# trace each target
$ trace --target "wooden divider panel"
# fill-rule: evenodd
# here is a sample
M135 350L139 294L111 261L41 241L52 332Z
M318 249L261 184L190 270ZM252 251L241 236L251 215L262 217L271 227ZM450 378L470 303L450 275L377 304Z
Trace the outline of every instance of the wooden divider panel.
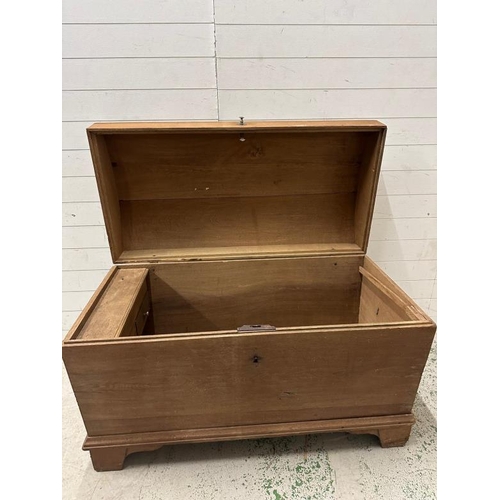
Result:
M142 315L146 312L148 300L146 278L149 270L141 268L133 269L118 269L114 274L111 280L76 338L86 340L112 338L137 334L135 327L136 317L142 307Z

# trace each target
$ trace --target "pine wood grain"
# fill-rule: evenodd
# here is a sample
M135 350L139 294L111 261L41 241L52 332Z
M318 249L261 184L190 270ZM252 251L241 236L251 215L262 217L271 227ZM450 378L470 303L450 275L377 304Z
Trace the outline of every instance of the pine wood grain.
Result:
M88 137L92 158L94 165L97 184L101 201L102 209L110 246L112 258L115 259L120 255L123 249L122 242L120 209L116 183L113 176L112 166L104 139L100 136L88 133Z
M112 135L106 138L107 147L112 161L120 200L140 200L213 197L266 196L352 192L356 190L358 171L366 139L364 134L350 132L336 133L294 134L292 141L289 133L266 134L246 131L242 128L244 141L235 133L215 134L211 133L175 134L142 134Z
M334 247L336 243L351 243L354 239L353 223L354 217L354 194L336 194L289 196L275 196L177 200L120 201L123 246L127 251L150 250L149 255L153 258L152 249L172 250L223 247L248 247L275 245L328 244Z
M64 341L68 341L77 338L80 334L81 330L85 327L87 321L90 317L106 290L109 283L112 279L118 269L116 266L112 266L96 289L92 296L75 321L65 337Z
M157 248L142 250L129 250L122 252L117 262L123 264L139 262L145 265L149 262L154 263L164 261L174 262L195 261L199 260L208 261L225 259L223 260L258 259L272 257L280 258L284 257L319 256L340 255L344 254L355 255L363 255L362 251L356 244L334 243L325 243L323 244L292 244L270 245L247 245L240 247L235 246L223 247L184 248L180 247L172 249Z
M63 343L63 357L88 433L85 448L91 450L95 470L120 469L127 454L167 444L338 430L378 435L382 446L399 446L405 443L413 423L411 409L437 326L370 259L365 258L386 127L377 121L341 122L202 123L97 124L89 128L90 143L113 259L121 265L111 270ZM277 330L238 333L235 329L244 324L273 324Z
M360 287L359 266L363 261L363 257L338 257L240 260L162 264L151 267L151 287L156 333L175 333L220 330L233 330L245 324L270 324L277 327L347 323L357 323Z
M194 338L155 339L147 336L139 342L115 341L64 346L64 359L89 435L101 435L224 426L399 414L410 412L434 334L433 326L392 327L384 325L359 330L311 331L256 334L235 334Z
M399 322L412 320L416 319L409 315L404 304L395 301L393 297L388 296L385 290L381 289L377 282L370 279L364 274L362 281L359 308L359 323L376 323Z
M178 431L163 431L129 434L97 436L87 436L82 449L87 450L99 448L104 450L122 445L126 445L132 449L137 446L157 446L181 443L197 443L224 440L254 439L261 437L275 437L313 433L345 432L356 433L377 433L382 429L391 429L404 425L411 426L416 422L413 414L394 415L324 420L290 422L275 424L261 424L242 426L212 428L186 429Z
M375 200L380 173L383 149L385 144L386 130L379 134L371 134L366 138L369 142L369 146L364 149L363 159L361 163L361 169L358 178L358 183L356 200L355 205L355 217L354 221L355 241L365 252L368 246L369 237L374 208Z
M379 437L382 447L401 446L407 441L411 428L415 421L412 414L310 421L291 422L275 424L264 424L168 431L101 436L87 436L82 449L90 451L93 465L96 471L122 470L126 456L136 452L153 451L163 446L184 443L196 443L286 436L316 433L345 432L356 434L373 434Z
M104 122L91 124L87 130L91 133L102 133L106 134L121 133L150 133L182 131L190 132L197 131L218 131L223 132L229 130L245 131L260 130L292 132L296 130L302 130L319 131L340 129L345 130L371 131L383 129L386 125L376 120L295 120L280 121L267 120L245 122L243 130L237 121L196 121L174 122L150 122L146 121L136 122Z
M376 121L290 122L254 122L241 125L233 122L201 123L131 123L95 124L88 129L98 181L114 262L124 262L128 252L140 251L151 258L191 248L199 249L234 248L238 254L245 247L284 245L356 245L365 252L372 213L386 126Z
M147 293L146 284L147 269L137 268L133 269L118 269L110 281L78 335L80 339L88 339L111 338L135 334L135 319Z
M369 257L365 256L363 267L395 294L410 308L417 317L430 323L435 324L432 320L418 305L414 300L410 297Z

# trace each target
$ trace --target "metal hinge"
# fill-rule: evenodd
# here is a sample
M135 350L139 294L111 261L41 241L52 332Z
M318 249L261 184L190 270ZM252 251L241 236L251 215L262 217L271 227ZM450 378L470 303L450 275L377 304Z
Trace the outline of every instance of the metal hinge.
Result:
M253 325L244 325L238 328L237 329L238 332L253 332L272 331L276 331L276 327L268 324L257 324Z

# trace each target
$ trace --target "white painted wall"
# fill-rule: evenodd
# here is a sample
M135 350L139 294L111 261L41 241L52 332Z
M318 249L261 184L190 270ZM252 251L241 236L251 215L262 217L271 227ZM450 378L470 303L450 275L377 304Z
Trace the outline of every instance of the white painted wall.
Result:
M64 0L63 5L63 321L63 331L68 329L111 265L111 261L85 131L87 126L98 120L236 120L241 114L248 119L378 118L389 126L369 253L413 298L435 317L436 300L436 0L140 0Z

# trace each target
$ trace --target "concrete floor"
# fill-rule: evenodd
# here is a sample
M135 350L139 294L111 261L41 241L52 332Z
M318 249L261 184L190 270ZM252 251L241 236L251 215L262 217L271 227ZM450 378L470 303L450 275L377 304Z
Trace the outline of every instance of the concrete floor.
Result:
M341 434L331 434L208 444L184 445L165 447L155 452L135 454L127 457L124 471L99 473L93 470L88 452L80 450L86 433L65 371L63 389L63 499L68 500L267 500L312 500L335 499L397 500L404 499L424 500L436 498L436 348L432 349L413 410L417 420L407 445L403 448L381 449L376 437Z

